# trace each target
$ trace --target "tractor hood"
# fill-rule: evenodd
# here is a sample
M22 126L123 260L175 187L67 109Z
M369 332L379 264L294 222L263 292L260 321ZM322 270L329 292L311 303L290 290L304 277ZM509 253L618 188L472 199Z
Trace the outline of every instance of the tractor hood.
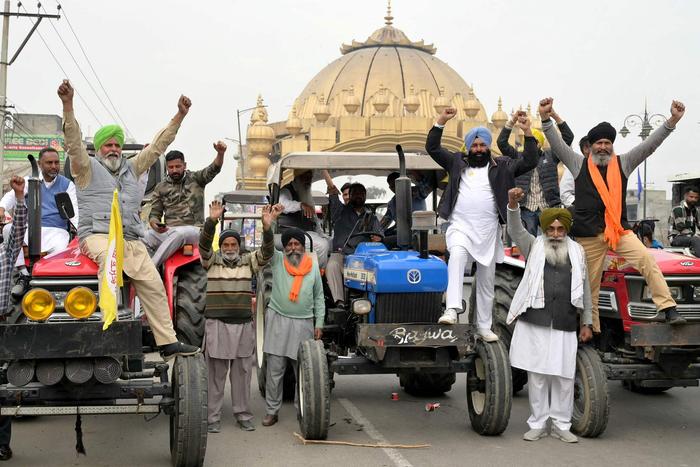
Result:
M98 266L89 258L81 253L77 239L73 239L68 246L67 249L58 253L44 257L35 263L32 272L32 277L64 277L87 276L97 277L98 271Z
M419 253L415 251L390 251L380 243L367 243L359 244L354 254L347 256L345 260L344 277L346 287L378 293L411 293L444 292L447 286L447 266L445 262L434 256L423 259L419 257Z
M689 257L678 253L666 251L661 249L648 249L647 251L651 254L664 276L671 275L685 275L700 276L700 258ZM616 270L624 273L639 274L637 270L632 267L630 263L620 256L608 252L608 258L610 262L607 270Z

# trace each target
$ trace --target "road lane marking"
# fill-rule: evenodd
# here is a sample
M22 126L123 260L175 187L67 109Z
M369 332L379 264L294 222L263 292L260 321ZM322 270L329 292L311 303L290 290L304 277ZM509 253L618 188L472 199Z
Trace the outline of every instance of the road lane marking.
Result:
M339 401L344 408L355 420L358 424L362 425L363 431L371 438L379 443L390 444L387 440L361 412L349 399L344 398L340 398ZM411 463L396 449L392 448L381 448L384 452L394 463L398 467L413 467Z

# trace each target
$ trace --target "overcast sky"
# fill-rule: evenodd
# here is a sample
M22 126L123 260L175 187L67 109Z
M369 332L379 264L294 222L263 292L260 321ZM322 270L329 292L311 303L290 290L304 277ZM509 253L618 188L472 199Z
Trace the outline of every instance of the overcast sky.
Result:
M552 0L457 0L453 1L395 0L392 4L395 25L415 41L422 39L437 46L437 56L456 70L474 89L490 116L495 111L498 97L502 95L505 110L552 95L559 113L570 123L577 139L603 119L620 128L627 114L643 112L646 98L650 112L668 115L671 99L683 100L688 109L677 130L648 161L648 178L654 187L667 188L668 176L700 169L700 1L604 0L568 1ZM123 0L116 2L66 0L61 4L116 108L137 140L145 143L174 113L180 92L192 98L193 106L172 148L183 150L191 168L199 168L213 159L212 142L223 137L237 138L234 110L254 106L258 93L263 94L272 121L285 120L295 98L318 71L340 56L340 44L365 39L384 23L385 0L324 1L307 0L263 2L237 1ZM20 112L61 114L56 89L64 75L39 37L35 35L9 71L8 98ZM74 85L103 124L112 122L61 43L48 19L38 27ZM64 18L53 23L95 88L101 92ZM233 147L221 175L207 190L208 199L218 191L233 189ZM10 55L14 52L31 25L27 19L12 18L10 29ZM79 101L76 112L85 134L93 134L100 124ZM625 139L618 138L614 147L619 154L639 142L638 130ZM55 13L55 0L44 0L45 9ZM35 3L27 3L27 10L36 11Z

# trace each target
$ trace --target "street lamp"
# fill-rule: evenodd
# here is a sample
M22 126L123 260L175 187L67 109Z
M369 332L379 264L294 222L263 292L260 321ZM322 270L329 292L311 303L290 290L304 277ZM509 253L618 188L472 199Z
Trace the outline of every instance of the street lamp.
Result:
M265 105L259 105L253 107L240 110L236 109L237 117L238 140L229 139L232 141L237 141L239 148L239 155L241 162L242 175L241 180L241 187L245 190L245 159L242 152L242 142L241 131L240 116L245 113L256 109L260 107L268 107Z
M623 126L619 131L619 132L623 138L630 134L630 128L640 128L640 132L638 135L643 141L650 135L651 131L657 128L666 122L666 118L660 114L655 114L649 115L645 101L645 106L643 116L636 114L630 114L624 119ZM644 194L643 207L643 219L646 219L646 215L647 195L646 191L647 187L647 162L645 158L643 165L644 172L643 187Z

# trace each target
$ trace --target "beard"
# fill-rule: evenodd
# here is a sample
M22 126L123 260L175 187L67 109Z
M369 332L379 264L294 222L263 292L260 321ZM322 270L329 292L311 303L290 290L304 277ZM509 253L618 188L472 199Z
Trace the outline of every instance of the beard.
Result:
M548 237L544 237L545 258L548 263L554 266L564 264L566 264L568 257L568 246L566 241L566 237L560 239L556 239Z
M611 153L604 150L601 150L597 152L591 152L591 156L595 165L600 166L607 166L611 157Z
M104 156L100 156L102 164L112 172L117 172L121 165L122 158L119 154L115 153L109 153Z
M470 167L476 168L480 168L486 166L491 158L491 154L490 150L486 150L486 152L482 153L477 153L470 151L467 153L466 160Z
M293 188L296 192L299 198L299 202L313 206L315 205L312 194L310 185L305 185L300 179L296 178L291 183Z
M240 256L238 252L232 252L226 253L222 251L221 255L225 260L230 262L234 262L238 260Z
M292 252L285 253L286 258L290 264L295 267L298 267L301 261L303 255L301 253L294 251L290 251Z
M182 173L177 172L175 173L169 175L169 176L173 181L178 182L182 179L184 174Z

